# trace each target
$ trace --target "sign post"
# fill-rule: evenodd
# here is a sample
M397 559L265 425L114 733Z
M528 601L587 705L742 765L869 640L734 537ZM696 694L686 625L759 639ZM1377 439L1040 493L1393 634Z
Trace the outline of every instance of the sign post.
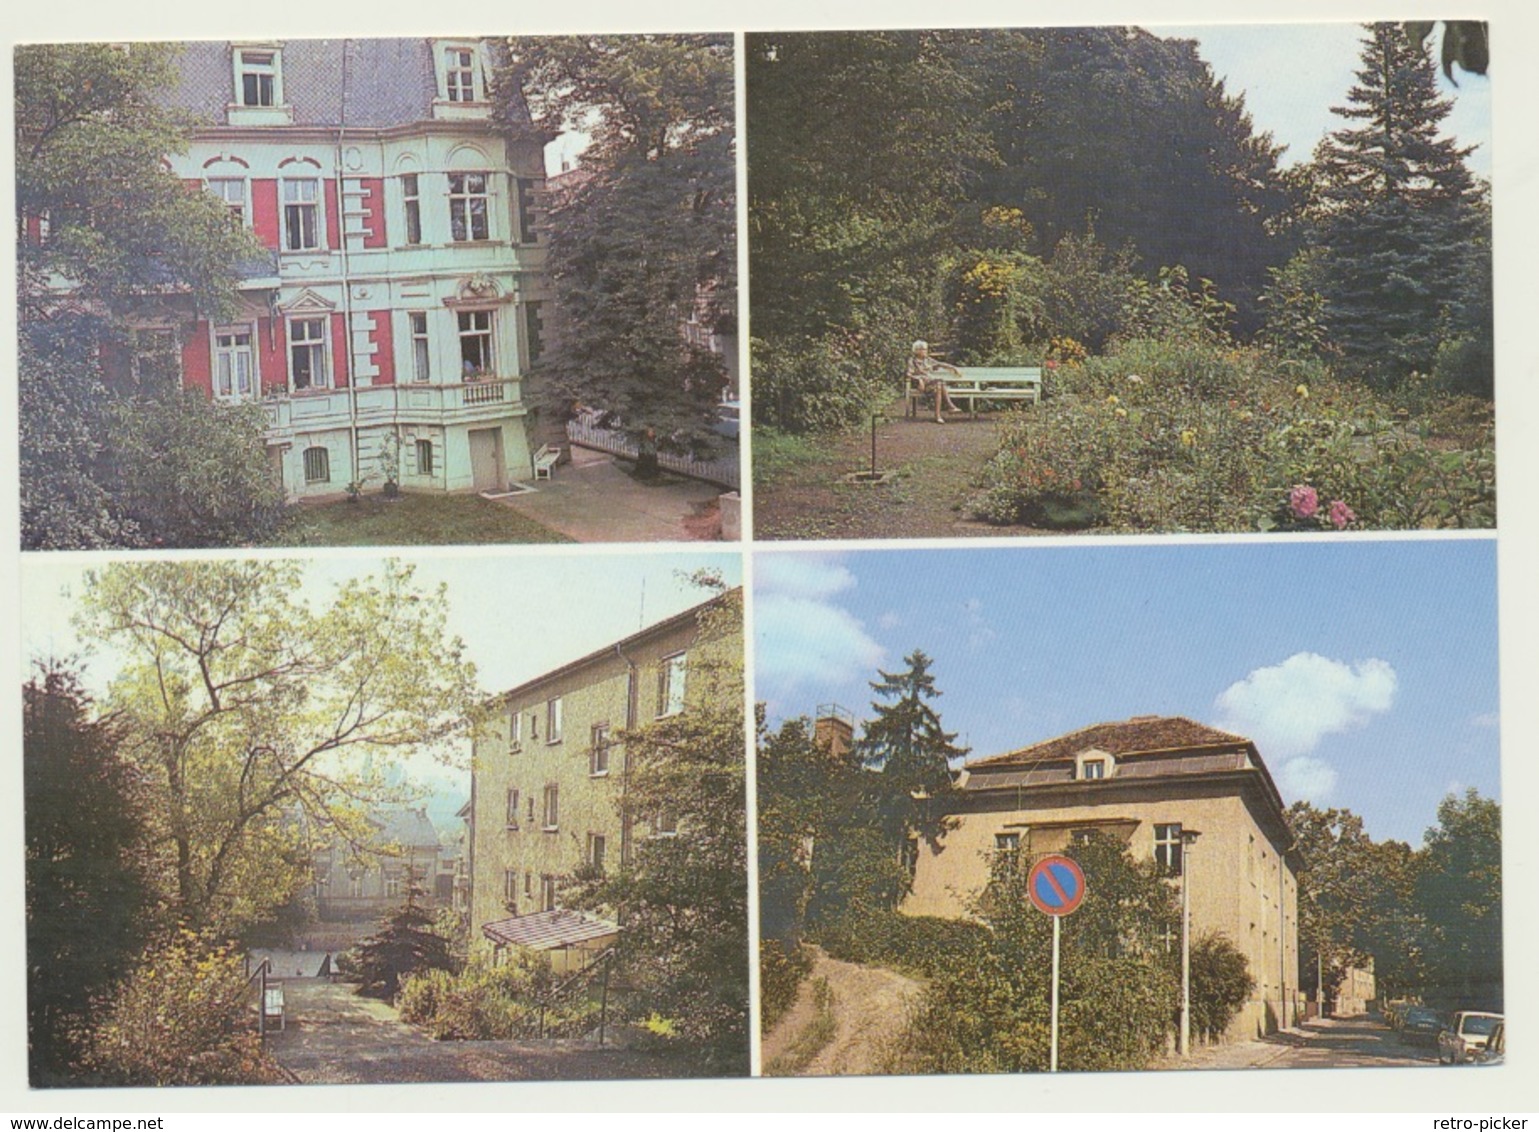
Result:
M1065 856L1054 854L1043 857L1032 866L1027 879L1027 894L1033 906L1053 919L1050 1049L1050 1072L1057 1072L1058 1057L1061 918L1076 910L1084 896L1085 884L1083 873L1077 863Z

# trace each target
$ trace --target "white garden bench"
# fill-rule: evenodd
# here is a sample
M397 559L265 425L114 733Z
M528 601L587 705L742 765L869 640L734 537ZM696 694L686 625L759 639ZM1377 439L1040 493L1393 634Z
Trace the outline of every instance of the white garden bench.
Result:
M1040 402L1042 390L1042 370L1038 367L973 367L963 366L960 377L944 372L938 375L953 402L959 404L966 398L968 410L976 418L978 401L1022 401L1035 404ZM934 393L922 391L918 379L909 379L906 396L908 416L913 416L920 405L934 407Z
M560 448L546 444L537 450L532 459L535 479L552 479L552 470L559 460L561 453Z

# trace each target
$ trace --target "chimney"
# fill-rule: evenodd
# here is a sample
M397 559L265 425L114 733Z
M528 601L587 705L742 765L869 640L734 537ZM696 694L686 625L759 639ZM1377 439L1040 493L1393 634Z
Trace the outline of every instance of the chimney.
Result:
M852 713L836 704L827 704L818 706L815 718L813 735L815 745L837 760L849 753L853 745L854 721Z

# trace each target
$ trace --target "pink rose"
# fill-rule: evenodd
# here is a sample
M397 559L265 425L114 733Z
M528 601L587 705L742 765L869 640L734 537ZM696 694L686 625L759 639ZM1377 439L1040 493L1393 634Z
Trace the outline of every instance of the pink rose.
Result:
M1306 485L1297 485L1291 491L1289 497L1289 507L1294 516L1301 519L1306 519L1315 515L1319 508L1319 500L1315 489Z
M1330 522L1339 530L1356 521L1355 512L1343 501L1337 500L1330 503L1328 514Z

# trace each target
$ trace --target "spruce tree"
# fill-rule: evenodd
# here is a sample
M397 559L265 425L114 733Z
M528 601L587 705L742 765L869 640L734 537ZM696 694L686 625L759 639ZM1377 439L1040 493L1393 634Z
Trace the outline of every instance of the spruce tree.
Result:
M909 669L898 673L879 672L880 679L869 686L887 702L872 702L875 718L867 724L857 750L865 765L881 773L880 821L885 832L894 837L905 838L910 831L933 837L942 828L933 801L951 789L950 761L967 755L969 749L955 745L956 733L945 733L938 714L928 701L941 695L929 670L932 659L919 649L904 659Z
M1348 104L1332 110L1353 124L1330 134L1317 149L1315 161L1321 184L1321 242L1326 250L1325 292L1328 331L1349 358L1378 379L1397 381L1413 370L1430 371L1441 339L1457 331L1449 325L1471 272L1489 272L1489 260L1478 253L1482 226L1479 189L1464 162L1471 150L1437 134L1452 105L1438 94L1435 66L1425 50L1409 41L1400 23L1367 24L1357 84L1348 92Z
M432 970L456 971L457 965L448 939L437 932L435 918L421 903L426 894L414 876L409 878L406 902L382 921L378 931L356 946L352 962L360 982L358 994L392 1001L409 975Z

